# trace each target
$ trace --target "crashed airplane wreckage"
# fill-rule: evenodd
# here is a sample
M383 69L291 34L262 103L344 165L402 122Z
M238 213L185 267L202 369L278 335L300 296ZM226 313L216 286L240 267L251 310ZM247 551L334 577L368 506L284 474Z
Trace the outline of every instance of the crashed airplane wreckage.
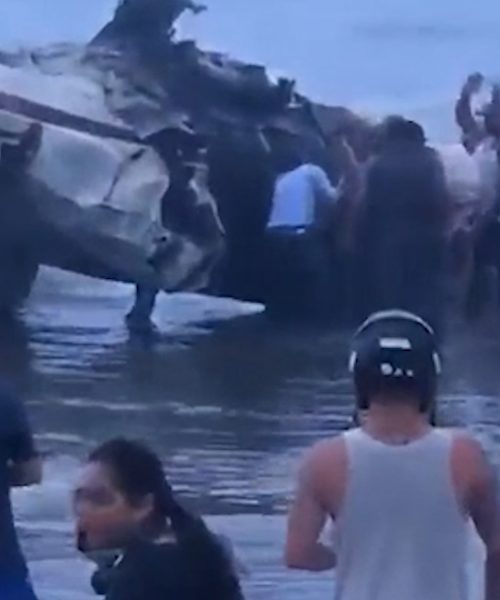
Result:
M293 132L315 162L325 162L325 121L333 127L351 116L348 110L316 107L295 92L293 82L284 79L273 83L263 67L240 63L220 54L203 52L191 41L175 41L174 22L186 9L201 9L187 0L122 0L112 21L85 47L65 44L14 53L0 53L0 183L3 197L0 216L0 310L14 309L27 297L40 263L100 278L143 285L167 291L204 291L257 300L250 273L268 216L275 178L270 158ZM171 187L176 172L188 165L190 169L189 194L177 197Z

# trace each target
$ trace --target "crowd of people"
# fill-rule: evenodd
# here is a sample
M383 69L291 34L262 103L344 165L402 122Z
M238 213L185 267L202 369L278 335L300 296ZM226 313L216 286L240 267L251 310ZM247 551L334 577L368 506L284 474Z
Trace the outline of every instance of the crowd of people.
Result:
M315 572L335 570L335 599L340 600L456 600L469 598L466 573L470 526L473 522L486 547L484 590L477 590L477 597L493 600L500 598L500 514L493 470L479 443L465 432L436 426L434 418L441 365L439 345L432 327L418 316L398 309L374 314L354 334L349 363L356 394L356 425L341 435L317 443L303 458L291 505L283 557L288 568ZM243 600L244 594L241 580L245 573L228 540L210 531L203 519L186 510L168 482L160 458L143 443L123 438L108 440L90 453L73 492L77 551L97 565L91 582L96 594L111 600ZM0 597L4 600L36 600L14 528L10 497L12 487L37 485L42 481L41 463L24 409L6 389L0 396L2 406L0 502ZM333 524L333 539L327 544L320 537L328 521Z
M481 74L472 74L464 84L455 107L456 122L462 133L459 144L433 145L420 124L402 116L391 115L379 123L339 121L338 127L325 135L321 161L304 142L303 136L290 130L280 132L277 142L271 134L255 133L255 142L247 156L232 157L231 145L223 148L215 161L215 141L184 140L176 154L158 150L171 171L173 183L163 200L163 223L168 229L186 228L186 215L167 216L166 206L195 215L188 223L189 230L198 231L204 217L192 209L196 199L191 183L200 162L207 161L207 183L218 204L220 222L226 233L220 270L232 281L229 291L211 285L209 292L263 302L270 317L328 320L332 318L357 323L372 312L397 306L420 314L441 333L454 279L460 282L459 300L462 312L471 318L479 315L491 292L491 268L500 269L500 232L497 219L499 176L497 151L500 128L500 88L493 85L489 103L476 113L473 109L475 95L486 85ZM131 328L148 329L157 291L138 287L134 306L127 319ZM238 187L227 195L218 180L217 169L231 161L238 165ZM182 146L187 144L189 157L184 156ZM250 163L245 170L240 162Z
M461 308L470 318L478 315L488 296L489 266L498 269L500 253L497 213L498 167L497 149L500 130L500 88L493 86L490 102L476 115L472 109L474 96L484 84L483 76L475 73L466 80L456 106L456 121L462 132L462 155L458 146L441 147L430 144L421 125L402 116L390 116L378 125L374 124L360 146L350 131L339 131L330 138L331 163L335 165L340 183L333 188L324 170L301 161L300 151L291 142L292 154L279 171L268 228L269 299L268 308L283 313L283 307L296 317L298 313L320 316L329 311L358 322L372 312L397 306L420 314L441 332L453 275L461 281ZM464 166L474 173L459 173ZM467 153L478 162L467 162Z
M470 522L474 524L486 547L485 600L500 600L500 514L493 470L480 445L469 434L436 426L437 385L441 371L440 340L448 244L449 196L444 169L438 153L428 145L421 125L401 117L390 117L377 129L369 157L362 165L346 135L334 135L329 147L340 172L336 187L321 167L305 162L294 145L282 160L266 232L266 244L272 281L292 309L307 303L320 316L328 311L330 283L325 266L332 260L332 234L342 222L342 236L336 236L337 260L354 265L357 276L347 297L356 299L356 319L366 319L353 338L349 365L356 393L355 422L348 432L315 445L303 458L290 510L283 557L288 568L317 572L335 569L335 599L344 600L455 600L467 598L466 559ZM209 530L203 519L185 509L166 478L160 458L144 444L126 439L113 439L93 450L84 466L73 495L77 550L97 565L92 581L95 592L109 600L242 600L241 570L230 543ZM15 531L10 496L12 487L39 485L43 470L24 407L6 389L0 395L3 421L0 431L0 599L5 600L36 600ZM484 80L478 74L470 77L462 90L456 112L466 150L472 154L486 143L495 151L500 128L500 91L496 89L480 123L473 115L471 99ZM498 232L490 232L498 210L494 204L471 238L471 255L481 268L493 260L484 248ZM290 263L300 275L300 284L290 291L287 270ZM327 522L333 523L334 536L331 544L322 543L321 534ZM144 290L145 303L152 308L156 291ZM189 178L181 173L180 186Z

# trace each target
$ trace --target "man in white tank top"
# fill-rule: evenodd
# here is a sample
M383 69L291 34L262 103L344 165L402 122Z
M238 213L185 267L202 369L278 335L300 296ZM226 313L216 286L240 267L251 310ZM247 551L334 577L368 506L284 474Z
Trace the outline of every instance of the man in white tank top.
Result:
M468 526L471 517L487 548L485 600L500 600L500 542L497 505L492 471L479 444L465 433L430 427L428 415L433 406L440 363L432 329L418 317L401 311L390 311L372 316L355 335L351 360L359 409L363 411L362 426L338 438L319 443L306 455L300 470L298 485L289 518L285 557L289 568L318 571L336 568L335 600L463 600L467 599L466 561ZM331 549L320 542L320 535L328 519L334 521L335 543Z

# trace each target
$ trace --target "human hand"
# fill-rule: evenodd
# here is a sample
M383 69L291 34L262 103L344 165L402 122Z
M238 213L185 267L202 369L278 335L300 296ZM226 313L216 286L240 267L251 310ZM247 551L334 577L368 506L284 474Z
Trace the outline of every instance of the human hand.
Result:
M467 79L462 89L462 93L466 95L471 96L478 93L481 89L484 83L484 77L481 73L477 72L470 75Z

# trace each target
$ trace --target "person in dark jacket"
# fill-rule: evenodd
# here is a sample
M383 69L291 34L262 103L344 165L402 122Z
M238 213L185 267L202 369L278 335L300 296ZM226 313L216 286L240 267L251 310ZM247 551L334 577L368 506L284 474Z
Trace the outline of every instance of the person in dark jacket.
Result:
M110 600L242 600L243 596L230 556L224 545L207 527L202 519L194 516L180 505L164 475L161 460L143 444L123 439L117 439L108 442L96 449L90 456L74 495L79 549L97 562L99 568L92 581L95 592Z
M357 245L360 253L361 265L360 297L364 302L362 318L375 311L399 308L415 313L429 322L436 331L441 329L446 248L446 227L448 216L448 193L443 166L436 152L427 146L423 129L416 123L400 117L391 117L387 122L383 131L378 152L368 167L365 193L361 213Z

